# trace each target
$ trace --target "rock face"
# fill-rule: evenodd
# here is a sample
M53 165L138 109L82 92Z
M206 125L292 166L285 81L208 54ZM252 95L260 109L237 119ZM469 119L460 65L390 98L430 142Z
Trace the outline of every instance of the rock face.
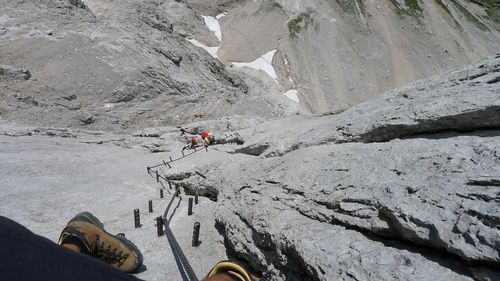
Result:
M411 86L392 91L337 115L305 118L298 117L266 123L256 129L240 132L249 136L244 148L235 151L251 153L257 147L267 147L262 157L236 157L229 165L215 161L202 169L206 179L191 177L178 178L184 186L218 189L217 225L226 238L226 244L234 255L247 262L258 272L266 272L274 280L498 280L500 276L500 117L500 55L461 70L418 82ZM175 172L169 176L175 178Z
M391 140L397 138L413 137L424 134L436 133L450 130L465 132L483 129L494 129L500 127L500 121L498 117L500 110L499 87L500 55L460 70L418 81L412 85L388 92L384 96L359 105L337 115L314 118L301 118L295 117L284 121L263 123L253 131L245 132L249 137L244 146L235 150L239 152L259 155L263 152L266 157L281 155L297 148L323 144L333 142L337 143L350 142L379 142ZM248 152L256 147L262 147L257 152ZM274 128L270 134L265 128Z
M227 15L221 18L222 40L218 55L222 61L251 61L276 48L273 64L279 77L278 81L286 87L297 89L303 110L315 113L321 113L339 109L345 109L391 89L402 86L413 81L472 63L497 51L500 44L500 9L495 1L441 0L418 1L388 0L372 1L358 0L306 1L290 0L216 1L219 5L214 8L214 1L185 0L195 7L213 16L225 11Z
M32 77L27 81L0 78L2 119L40 126L84 126L90 129L132 132L145 127L176 126L180 124L235 115L272 119L293 113L321 113L343 110L397 86L453 68L474 62L497 51L500 41L498 17L500 13L496 3L462 0L404 1L325 1L269 0L249 1L151 0L145 1L55 0L32 1L4 0L0 9L0 64L29 70ZM275 49L272 64L277 75L276 81L256 70L232 67L232 62L250 62ZM215 16L223 12L227 14L220 19L222 35L220 42L205 24L203 16ZM190 42L195 39L211 47L220 46L217 59ZM96 120L91 124L75 124L71 121L83 113L93 114ZM289 90L298 91L299 104L288 100L283 94ZM76 96L72 103L65 102L67 96Z
M118 131L123 129L131 131L145 127L166 126L236 114L261 116L265 118L282 116L287 110L288 100L280 94L274 96L258 87L257 77L248 76L249 85L256 86L249 90L247 83L235 72L212 57L204 50L195 46L186 40L185 22L204 27L201 17L195 14L186 4L174 1L128 1L59 0L23 1L5 0L0 7L0 65L8 65L15 69L28 68L32 76L30 80L3 79L17 73L2 67L0 71L0 105L6 113L2 115L2 119L47 126L83 126L93 129ZM84 122L79 125L71 121L86 113L95 116L95 122ZM175 19L170 14L186 17L185 21ZM70 105L67 96L75 96Z
M312 248L306 255L316 256L312 263L302 255L297 256L310 270L309 277L317 275L320 280L335 280L340 278L338 261L330 261L328 257L337 250L338 244L352 243L359 238L337 240L336 229L346 232L358 232L364 234L366 239L397 240L397 244L409 244L430 247L436 253L446 252L459 257L465 261L500 264L498 244L500 240L498 226L499 214L500 137L484 133L484 137L466 136L438 139L419 138L408 140L395 140L387 143L323 145L298 150L281 157L265 159L255 164L242 165L233 170L244 180L234 179L228 184L231 188L222 193L221 200L225 202L220 209L219 222L224 225L242 225L253 228L254 236L272 236L267 243L255 238L251 240L263 252L268 246L284 253L285 258L294 247L302 247L288 240L300 242ZM232 244L242 243L243 237L233 236L234 228L226 226ZM295 234L289 237L280 238L280 230L291 228ZM316 225L317 229L304 232L310 225ZM313 250L321 240L325 245L321 248ZM368 277L373 268L362 270ZM258 262L263 256L258 256L251 262ZM332 231L331 235L324 235L324 231ZM349 259L357 260L351 252ZM278 216L282 211L288 215ZM404 276L398 276L402 279L409 279Z
M426 79L377 97L383 91L448 68L463 65L499 51L498 5L492 1L443 0L425 1L390 0L378 1L218 0L148 1L54 0L25 1L3 0L0 9L0 116L2 123L17 122L42 128L19 131L16 126L2 133L9 137L38 135L77 138L72 129L54 129L53 126L85 128L85 132L130 130L137 139L113 138L82 141L86 145L112 142L121 147L143 146L153 152L179 152L186 137L180 135L178 124L187 123L186 134L209 130L243 145L225 144L206 150L204 158L186 157L185 167L181 164L164 173L189 194L196 193L217 201L215 224L224 238L228 253L248 264L250 268L272 280L500 280L500 54L463 69ZM276 81L254 70L229 67L230 61L251 61L276 48L272 62L278 74ZM298 89L303 112L324 114L272 119L298 112L282 94L287 89ZM222 14L222 42L209 32L202 16ZM220 43L219 60L190 42L195 38L212 47ZM135 170L135 163L125 156L123 162ZM136 198L133 190L126 195Z

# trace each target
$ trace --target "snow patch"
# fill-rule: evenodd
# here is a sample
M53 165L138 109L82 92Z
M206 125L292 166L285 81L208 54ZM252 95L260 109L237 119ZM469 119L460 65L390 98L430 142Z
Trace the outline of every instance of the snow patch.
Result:
M276 49L271 51L270 51L254 61L246 63L242 62L232 62L233 65L239 67L248 67L253 68L258 70L262 70L268 74L277 84L277 80L278 76L277 76L273 66L272 65L272 60L276 51Z
M218 41L221 41L222 37L222 35L220 25L218 20L219 19L211 16L203 16L202 14L202 18L204 19L206 25L209 29L210 30L215 33L215 35L218 39ZM220 15L216 16L219 17Z
M300 100L298 96L298 91L293 89L287 91L282 95L284 95L291 100L295 102L300 103Z
M217 53L220 46L214 47L209 47L207 46L195 39L187 39L189 42L198 47L200 47L204 49L211 55L215 58L218 58Z
M218 19L228 14L226 13L222 13L218 15L216 16L218 17L206 16L202 16L208 29L214 33L218 40L220 42L222 38L221 28L220 27ZM207 46L195 39L187 39L189 42L198 47L200 47L206 50L209 54L218 59L217 53L220 46L212 47Z
M237 67L248 67L253 68L258 70L262 70L268 74L277 84L278 82L278 77L272 65L272 60L276 51L276 49L268 52L261 57L251 62L232 62L233 65ZM222 35L220 25L218 20L223 17L227 15L227 13L221 13L215 17L209 16L202 16L208 29L212 31L220 42L222 39ZM221 46L211 47L207 46L195 39L186 39L191 43L196 46L205 49L209 54L218 59L217 53L220 47Z
M116 105L111 103L106 103L106 105L105 103L103 107L106 108L112 108Z
M218 20L223 17L228 15L228 13L226 12L224 12L216 16L216 20L217 18Z

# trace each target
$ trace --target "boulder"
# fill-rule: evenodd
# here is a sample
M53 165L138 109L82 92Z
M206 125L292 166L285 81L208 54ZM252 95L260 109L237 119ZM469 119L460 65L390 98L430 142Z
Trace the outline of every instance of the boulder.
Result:
M31 74L29 70L16 68L12 66L4 65L0 65L0 81L3 80L15 79L18 80L27 80L31 78Z
M76 119L82 123L82 124L87 125L91 124L95 122L95 116L89 113L85 112L84 112L75 116L75 120Z

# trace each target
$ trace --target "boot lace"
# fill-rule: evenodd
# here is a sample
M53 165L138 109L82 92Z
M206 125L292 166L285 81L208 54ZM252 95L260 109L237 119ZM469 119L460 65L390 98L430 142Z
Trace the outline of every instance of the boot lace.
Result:
M110 264L116 264L120 267L125 261L129 255L128 254L124 254L123 251L118 251L118 248L108 245L103 241L101 241L99 235L96 235L96 252L97 258L98 258L104 262ZM116 236L124 237L124 233L120 233Z

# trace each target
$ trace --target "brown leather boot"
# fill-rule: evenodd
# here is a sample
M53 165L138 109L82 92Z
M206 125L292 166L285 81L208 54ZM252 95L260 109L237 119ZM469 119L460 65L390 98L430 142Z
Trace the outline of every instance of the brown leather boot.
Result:
M103 225L95 216L88 212L83 212L78 214L72 219L68 223L61 233L59 240L60 245L65 244L65 240L69 241L77 237L87 249L81 249L83 251L124 272L132 272L136 270L142 265L143 259L142 254L138 248L122 234L113 235L104 230Z

